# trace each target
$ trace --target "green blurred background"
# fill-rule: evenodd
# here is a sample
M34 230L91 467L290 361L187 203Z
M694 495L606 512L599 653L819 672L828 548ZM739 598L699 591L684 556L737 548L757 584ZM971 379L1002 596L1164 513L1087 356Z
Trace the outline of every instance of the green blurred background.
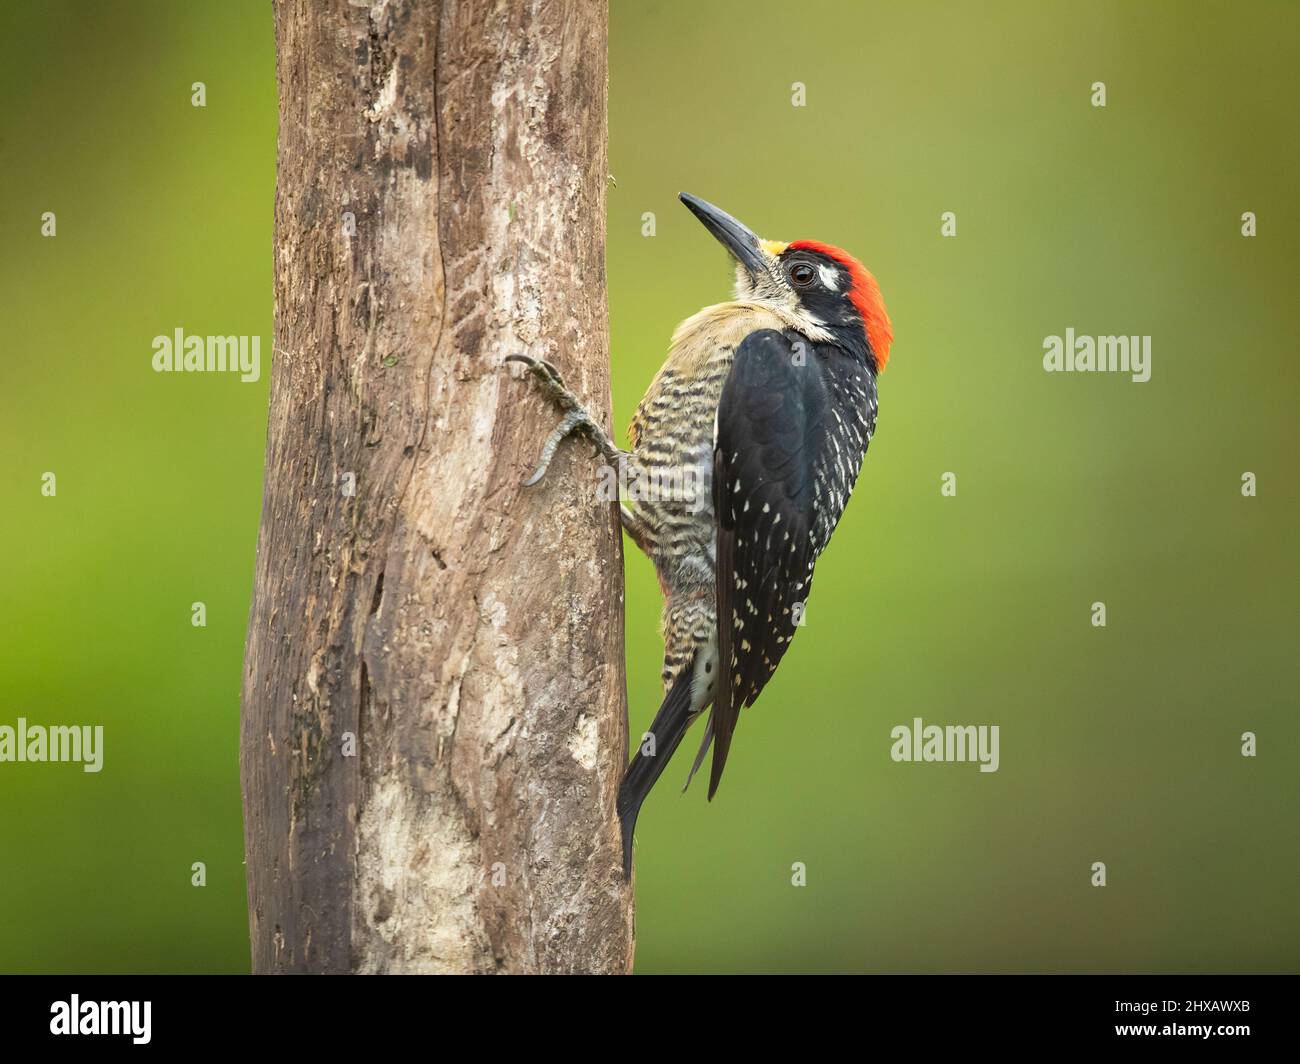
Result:
M898 337L881 388L881 418L859 488L820 570L804 633L739 731L720 797L676 793L686 757L647 803L638 832L638 971L1296 970L1300 956L1300 746L1296 725L1298 309L1296 255L1300 11L1295 4L615 2L611 13L609 277L616 424L622 432L679 319L730 291L726 256L674 198L682 188L715 201L770 238L819 238L853 249L879 277ZM260 501L271 330L271 241L276 115L271 7L269 3L9 3L1 11L0 211L3 215L0 522L0 722L103 723L105 771L91 776L73 765L0 765L0 971L247 971L248 955L237 759L239 678ZM262 336L263 380L153 374L151 338L180 326L191 332ZM629 552L627 614L631 730L639 735L659 701L658 591L648 562ZM1000 725L1001 770L891 762L890 729L917 716L930 723ZM1065 331L1152 335L1153 379L1043 373L1042 338ZM940 212L956 212L958 236L940 237ZM1245 730L1259 734L1259 757L1240 756ZM1108 886L1090 886L1091 862L1107 862ZM1242 472L1258 475L1258 498L1241 497ZM1108 107L1089 105L1092 82L1106 82ZM207 83L207 108L190 106L192 82ZM57 238L39 235L45 210L57 212ZM1245 210L1258 214L1259 236L1240 236ZM1095 600L1107 603L1108 628L1090 626ZM207 863L207 887L190 886L192 862ZM39 494L44 471L58 474L57 497ZM207 628L189 624L194 601L207 604ZM957 497L939 495L946 471L958 474ZM806 84L807 106L791 106L791 83ZM807 865L807 886L790 885L794 861ZM643 212L655 212L657 236L641 236Z

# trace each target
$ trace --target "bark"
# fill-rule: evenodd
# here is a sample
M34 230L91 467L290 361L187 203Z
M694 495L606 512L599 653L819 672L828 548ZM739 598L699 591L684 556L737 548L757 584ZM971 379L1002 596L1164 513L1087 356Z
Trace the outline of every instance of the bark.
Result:
M607 424L609 391L603 256L606 179L606 12L604 0L374 0L287 0L276 7L280 120L275 227L275 334L265 486L245 667L241 753L253 965L255 972L624 972L632 961L632 896L621 876L615 795L627 748L623 654L621 541L614 507L598 501L590 447L566 443L540 487L520 487L557 415L528 382L499 368L506 353L524 352L550 359Z

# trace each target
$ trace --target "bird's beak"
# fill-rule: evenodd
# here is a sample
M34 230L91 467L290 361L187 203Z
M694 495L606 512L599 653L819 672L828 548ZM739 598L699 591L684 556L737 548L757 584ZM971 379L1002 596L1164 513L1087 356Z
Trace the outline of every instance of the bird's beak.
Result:
M750 274L753 279L767 270L767 263L760 246L759 238L745 225L719 208L697 197L684 192L678 197Z

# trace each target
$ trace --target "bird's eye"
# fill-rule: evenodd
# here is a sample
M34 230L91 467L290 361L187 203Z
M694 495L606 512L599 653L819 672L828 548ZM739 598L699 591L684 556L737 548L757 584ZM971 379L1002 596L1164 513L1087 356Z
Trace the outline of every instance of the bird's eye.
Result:
M815 270L809 265L804 263L800 263L795 265L791 268L789 276L794 284L799 287L806 287L812 283L815 277Z

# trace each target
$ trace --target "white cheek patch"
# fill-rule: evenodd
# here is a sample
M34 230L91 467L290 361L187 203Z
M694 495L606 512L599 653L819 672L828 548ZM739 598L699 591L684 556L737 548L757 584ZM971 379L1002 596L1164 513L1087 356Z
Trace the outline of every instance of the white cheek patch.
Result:
M838 274L832 267L823 264L818 266L819 273L821 281L824 287L831 291L838 291Z
M745 300L751 296L753 288L747 271L741 266L737 264L735 271L734 295L737 300Z

